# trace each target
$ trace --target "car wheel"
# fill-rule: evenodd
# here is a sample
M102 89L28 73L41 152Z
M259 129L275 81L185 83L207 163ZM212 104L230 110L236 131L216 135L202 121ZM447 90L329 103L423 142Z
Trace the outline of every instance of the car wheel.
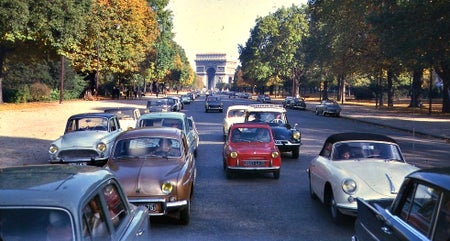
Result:
M297 159L299 158L299 148L294 148L296 149L292 150L292 158Z
M180 211L180 222L182 225L186 225L189 224L190 220L190 215L191 203L189 199L185 208Z
M273 172L273 175L274 179L279 179L280 175L280 170L277 170Z
M330 215L334 223L339 224L343 221L343 215L339 210L337 207L336 201L335 201L333 193L331 193L329 201L329 207Z

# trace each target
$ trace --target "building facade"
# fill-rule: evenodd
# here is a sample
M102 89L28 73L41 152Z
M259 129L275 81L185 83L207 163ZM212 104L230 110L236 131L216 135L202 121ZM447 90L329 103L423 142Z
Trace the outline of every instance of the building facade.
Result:
M232 84L234 76L237 66L237 61L228 60L225 53L203 53L201 54L196 54L196 60L195 58L196 68L196 73L198 77L202 79L204 86L209 90L215 89L218 83Z

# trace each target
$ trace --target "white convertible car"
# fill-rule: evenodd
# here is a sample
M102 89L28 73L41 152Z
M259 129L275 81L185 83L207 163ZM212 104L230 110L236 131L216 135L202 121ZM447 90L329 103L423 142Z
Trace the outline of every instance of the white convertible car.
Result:
M312 198L317 198L329 208L330 214L334 222L339 224L344 215L356 216L357 212L357 206L356 197L362 198L366 200L394 199L403 181L404 177L418 168L406 163L399 147L395 140L387 136L367 133L342 133L329 136L326 140L320 154L311 161L308 171L310 192Z

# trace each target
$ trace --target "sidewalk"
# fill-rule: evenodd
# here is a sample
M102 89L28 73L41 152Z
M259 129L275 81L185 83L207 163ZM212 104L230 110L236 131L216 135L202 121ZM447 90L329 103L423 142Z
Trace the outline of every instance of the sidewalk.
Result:
M420 135L443 139L450 143L450 116L436 116L420 113L401 113L373 107L369 107L354 105L342 105L341 117L382 126L388 126L388 127L412 133L416 135ZM312 104L311 103L310 109L314 108Z

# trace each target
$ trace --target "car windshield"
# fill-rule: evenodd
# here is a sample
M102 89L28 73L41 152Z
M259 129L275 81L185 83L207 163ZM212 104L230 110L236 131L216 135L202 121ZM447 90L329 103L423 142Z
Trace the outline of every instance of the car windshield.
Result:
M66 132L81 131L94 130L107 131L108 129L108 119L103 117L88 117L84 118L70 119L67 124Z
M269 129L265 128L236 128L232 130L231 135L231 141L236 143L243 142L270 142L271 140Z
M208 97L207 101L210 102L214 102L219 101L219 98L217 97Z
M357 160L366 159L373 159L371 158L381 159L389 161L395 161L404 162L400 150L397 145L381 142L340 142L333 145L333 160L337 160L337 161L349 159L359 159Z
M119 118L117 119L124 120L133 120L134 118L134 110L132 109L109 109L104 111L106 112L104 113L110 113L114 114Z
M281 112L250 112L247 118L247 121L254 122L276 123L282 122L283 124L285 121L284 114Z
M233 109L235 110L231 110L229 111L227 116L230 118L235 117L244 117L245 115L245 110L243 109Z
M178 129L183 130L183 122L181 119L171 118L152 118L148 119L142 119L139 124L139 127L173 127Z
M153 106L161 106L168 105L168 100L166 99L158 99L160 100L156 100L148 101L147 106L147 108Z
M41 208L22 208L6 208L0 209L0 240L8 241L11 240L46 240L50 241L55 240L61 241L70 240L75 240L70 217L67 212L60 210Z
M181 156L181 150L180 141L175 139L162 137L141 137L143 138L127 139L121 140L116 143L114 150L113 159L128 160L130 159L143 158L150 161L155 157L160 158L160 157L171 158L177 158Z

